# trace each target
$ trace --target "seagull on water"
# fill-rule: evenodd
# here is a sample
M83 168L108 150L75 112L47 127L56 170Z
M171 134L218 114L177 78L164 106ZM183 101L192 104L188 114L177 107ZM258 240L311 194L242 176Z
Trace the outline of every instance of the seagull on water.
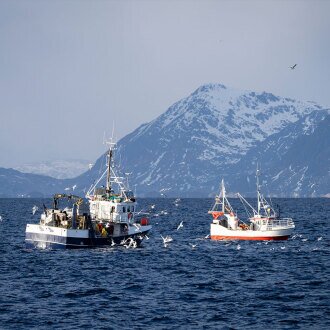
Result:
M182 220L177 228L178 231L180 228L183 228L183 222Z
M197 247L197 244L195 244L189 243L192 248L193 249Z

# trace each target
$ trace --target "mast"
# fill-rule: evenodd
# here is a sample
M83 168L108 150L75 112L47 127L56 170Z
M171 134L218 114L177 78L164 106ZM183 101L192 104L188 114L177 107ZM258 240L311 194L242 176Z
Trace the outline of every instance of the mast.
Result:
M260 172L258 162L257 165L256 175L257 183L257 211L259 216L260 214L260 208L261 204L260 195L260 189L259 180Z
M109 195L111 191L111 167L112 153L113 153L111 145L110 146L109 148L107 170L106 187L106 192L109 198Z
M225 188L223 179L222 178L221 186L222 202L222 211L224 214L225 210Z

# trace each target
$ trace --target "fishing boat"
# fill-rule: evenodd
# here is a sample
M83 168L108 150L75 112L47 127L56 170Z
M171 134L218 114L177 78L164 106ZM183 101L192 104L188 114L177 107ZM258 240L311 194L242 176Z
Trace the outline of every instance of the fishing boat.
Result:
M260 191L259 178L260 171L257 168L257 209L253 208L250 203L248 203L244 197L238 194L238 196L245 206L249 217L249 223L248 224L239 219L230 204L226 196L226 192L223 179L221 185L221 192L215 199L215 203L213 207L208 213L212 215L213 219L210 230L210 238L214 240L287 240L292 233L295 227L293 220L290 218L281 218L276 213L273 207L266 200Z
M137 212L137 203L133 191L129 189L128 182L125 184L123 178L116 174L113 162L113 155L115 147L115 143L110 143L108 154L107 168L98 180L92 186L87 193L84 199L78 196L63 194L58 194L54 195L52 209L45 206L39 224L27 224L26 229L26 245L29 247L52 248L78 248L123 245L127 247L135 247L139 246L150 230L151 226L148 218L141 216L141 212ZM64 208L60 207L60 202L65 199L70 205ZM105 176L107 185L99 187L97 186Z

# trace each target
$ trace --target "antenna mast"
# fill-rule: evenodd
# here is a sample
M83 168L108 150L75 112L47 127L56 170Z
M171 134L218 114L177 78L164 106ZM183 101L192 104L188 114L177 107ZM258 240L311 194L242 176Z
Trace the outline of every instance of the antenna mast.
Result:
M259 165L257 162L256 178L257 180L257 203L258 209L257 207L258 215L260 214L260 208L261 204L260 197L260 191L259 178L260 174Z
M223 178L221 183L222 197L222 211L224 214L225 210L225 188Z
M111 168L112 152L111 144L109 149L108 156L107 172L106 187L106 193L109 194L110 194L111 188Z

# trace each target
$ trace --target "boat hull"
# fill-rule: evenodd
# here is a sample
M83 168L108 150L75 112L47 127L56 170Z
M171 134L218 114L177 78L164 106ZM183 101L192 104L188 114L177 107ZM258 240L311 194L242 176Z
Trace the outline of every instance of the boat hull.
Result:
M253 230L249 229L245 230L231 230L224 227L220 225L215 224L211 224L211 228L210 237L213 240L258 240L262 241L277 240L287 240L293 232L293 228L283 228L263 231L259 230Z
M105 237L97 236L89 230L69 229L65 229L56 227L27 224L25 242L27 248L56 249L72 249L83 248L104 247L116 245L125 245L124 241L128 240L130 238L134 239L139 247L144 237L150 230L152 226L141 226L140 230L134 229L130 231L125 235L122 235Z

